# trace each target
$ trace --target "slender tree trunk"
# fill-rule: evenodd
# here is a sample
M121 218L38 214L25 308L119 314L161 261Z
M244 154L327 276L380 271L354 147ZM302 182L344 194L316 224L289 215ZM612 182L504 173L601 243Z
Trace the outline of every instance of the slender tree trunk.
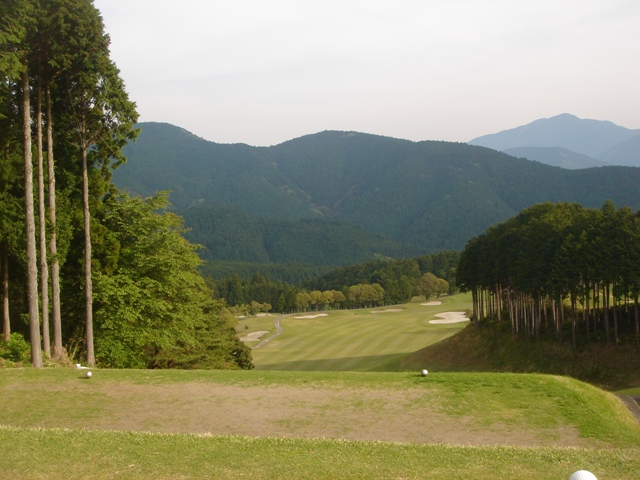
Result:
M564 310L563 299L559 297L557 304L557 306L559 311L558 315L557 334L558 343L561 344L562 342L562 328L564 324Z
M61 318L60 285L59 273L60 269L59 260L57 254L56 199L53 145L53 128L51 106L50 84L46 84L46 125L47 147L48 187L48 200L49 216L51 227L51 231L49 245L49 250L51 257L51 288L53 335L53 358L57 360L61 359L63 355Z
M40 330L38 296L38 281L35 225L33 191L33 174L31 140L31 113L28 69L25 66L25 70L22 74L23 104L23 136L25 179L25 222L27 265L29 324L30 328L31 362L34 367L39 368L43 366L40 342Z
M2 257L2 295L3 339L6 343L9 341L11 332L9 310L9 279L8 256L8 242L6 239L1 242L0 248Z
M41 295L42 325L42 337L44 356L51 359L49 323L49 304L48 285L49 281L47 255L46 228L45 194L44 181L43 141L42 128L42 88L40 82L38 82L37 91L36 124L37 165L38 185L38 208L39 232L40 285Z
M637 293L634 298L635 330L636 347L640 350L640 309L638 295Z
M557 334L557 327L558 321L557 319L558 315L557 308L555 300L552 297L550 301L551 302L551 306L553 321L554 328L556 331L556 336Z
M590 290L587 286L586 290L586 294L584 314L584 320L586 328L587 337L587 341L590 343L591 342L590 333L590 314L591 316L590 309L590 298L589 294Z
M521 326L521 295L518 291L515 294L515 336L517 337L519 334Z
M472 311L473 321L476 326L478 325L478 321L477 294L477 290L475 287L472 291Z
M614 283L613 290L614 294L613 301L613 308L614 330L614 337L616 346L620 345L619 338L619 324L618 317L619 315L618 308L615 294L616 288Z
M90 224L89 195L89 186L87 160L87 148L83 144L82 154L83 201L84 225L85 253L85 297L86 319L86 336L87 364L91 367L95 367L95 360L93 336L93 320L92 297L91 241Z
M537 310L538 308L536 319L536 339L539 343L540 339L540 334L542 322L542 312L544 309L544 301L541 297L536 303L537 303Z
M513 295L511 289L509 289L508 296L509 309L509 313L511 324L512 335L515 336L516 334L515 314L514 310L513 299Z
M598 307L600 306L600 302L599 283L596 282L594 285L593 296L593 331L594 341L598 342L597 341L597 325L599 316Z
M577 348L577 330L576 332L577 324L577 304L575 294L571 292L571 319L572 325L571 323L572 331L572 349L575 351Z
M611 343L610 335L609 314L609 306L610 300L609 296L610 290L610 286L607 282L603 288L603 302L604 318L606 338L607 345Z

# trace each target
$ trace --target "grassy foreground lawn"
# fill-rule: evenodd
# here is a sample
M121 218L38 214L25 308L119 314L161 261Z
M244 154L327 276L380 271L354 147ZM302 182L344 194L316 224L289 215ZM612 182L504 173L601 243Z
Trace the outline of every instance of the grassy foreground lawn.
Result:
M0 477L9 479L61 478L70 479L183 479L200 478L233 479L241 478L264 479L408 479L443 478L450 480L534 478L540 480L567 479L574 470L587 469L601 479L637 479L639 450L599 450L548 448L468 447L437 445L415 445L374 442L348 442L336 440L300 440L265 438L217 437L111 432L16 429L0 427L0 441L4 446L0 461Z
M391 306L369 309L301 313L288 316L280 321L285 333L253 352L254 363L257 369L266 370L320 371L395 371L402 370L400 363L407 355L440 341L460 331L467 323L433 325L429 323L439 312L464 311L471 308L471 298L468 293L437 299L443 303L437 306L422 305L423 301L410 303L395 307ZM256 329L270 330L264 327L264 320L260 320L249 331ZM295 318L314 316L320 313L328 315L314 318Z
M565 479L575 470L588 469L600 479L636 479L640 469L640 426L615 396L574 379L553 376L481 373L437 373L424 377L411 373L96 370L91 380L83 379L79 371L68 369L8 369L0 371L0 441L0 478L141 478L374 479L385 478L510 479L514 478ZM408 441L388 440L407 437Z

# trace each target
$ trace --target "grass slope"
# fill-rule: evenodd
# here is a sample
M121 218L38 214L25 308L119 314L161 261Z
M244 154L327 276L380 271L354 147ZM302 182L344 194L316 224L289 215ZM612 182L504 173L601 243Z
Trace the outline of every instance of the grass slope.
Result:
M574 470L589 469L599 478L635 479L640 466L640 426L613 395L573 379L541 375L438 373L424 378L412 373L216 371L95 371L92 380L83 379L78 371L69 369L17 369L0 371L0 426L3 453L0 457L0 478L301 478L394 478L507 479L523 476L540 479L567 478ZM395 430L414 430L420 434L433 434L429 430L441 429L443 434L460 433L458 445L346 440L349 431L358 433L391 414ZM264 413L267 427L261 435L236 435L232 427L247 428L264 402L281 407ZM321 439L299 434L306 429L320 432L333 423L341 428ZM533 446L512 446L511 439L534 438ZM231 435L220 435L205 422L222 424ZM464 438L487 440L474 446L465 446ZM120 418L121 429L103 428ZM404 410L414 421L397 421ZM295 413L302 413L307 422L293 421ZM318 405L316 398L326 398L326 404ZM382 438L393 428L378 431ZM226 398L223 393L231 388L234 394ZM289 434L272 434L288 428Z
M470 295L458 295L441 298L442 306L425 306L418 302L398 306L356 310L344 310L298 314L288 316L280 321L285 333L253 352L254 364L260 370L333 371L402 371L401 362L404 357L426 346L440 341L460 331L466 324L431 325L428 320L436 319L435 314L451 311L464 311L470 307ZM323 312L329 315L315 318L295 318L316 315ZM257 329L269 330L261 323ZM241 332L244 327L240 321Z
M564 343L558 344L554 339L538 342L529 338L514 338L508 329L501 325L486 324L480 330L471 324L457 334L437 344L428 346L405 357L400 364L402 369L418 369L425 365L438 370L477 372L483 371L541 373L567 375L599 386L608 390L617 390L640 386L640 352L632 345L618 347L602 343L581 345L574 353L571 347L570 334L566 334Z

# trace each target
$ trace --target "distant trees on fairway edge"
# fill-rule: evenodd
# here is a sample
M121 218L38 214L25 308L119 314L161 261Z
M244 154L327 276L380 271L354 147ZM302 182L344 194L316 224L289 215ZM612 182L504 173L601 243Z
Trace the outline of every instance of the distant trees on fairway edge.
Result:
M369 308L377 306L407 303L415 296L423 296L427 299L457 292L455 284L455 269L460 253L453 251L445 251L434 254L410 259L393 259L375 260L360 264L336 268L301 285L293 285L280 281L275 282L264 276L257 273L249 280L243 280L236 274L220 280L209 280L216 297L224 300L236 315L248 315L272 310L283 313L312 310L355 308Z
M456 282L461 291L471 291L473 300L473 319L478 325L486 321L509 322L513 335L539 338L552 334L561 343L566 331L570 331L572 345L575 350L579 343L602 340L615 345L634 343L640 349L640 311L638 302L640 291L640 215L625 207L618 209L608 200L601 209L587 209L572 203L538 204L525 209L514 218L490 228L483 234L470 240L460 258L456 273Z

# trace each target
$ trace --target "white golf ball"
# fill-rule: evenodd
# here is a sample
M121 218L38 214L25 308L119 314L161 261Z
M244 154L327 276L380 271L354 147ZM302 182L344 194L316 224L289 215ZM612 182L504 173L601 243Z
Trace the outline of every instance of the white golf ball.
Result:
M92 372L91 371L87 371L86 374L86 378L91 378L92 374Z
M569 478L569 480L597 480L596 476L590 472L585 470L581 470L574 472Z
M428 374L428 373L427 369L423 369L421 372L422 377L423 376L427 376Z

